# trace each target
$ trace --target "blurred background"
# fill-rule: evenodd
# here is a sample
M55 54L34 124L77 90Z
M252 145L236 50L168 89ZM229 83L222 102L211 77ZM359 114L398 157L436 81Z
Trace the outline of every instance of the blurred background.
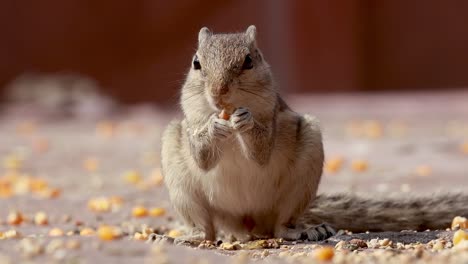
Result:
M271 66L284 93L318 93L400 91L461 89L468 86L468 1L370 1L316 1L306 0L284 1L279 0L237 1L190 0L166 1L137 0L133 1L45 0L41 1L0 1L0 94L6 99L11 84L40 77L49 74L79 75L93 81L101 92L125 103L154 102L161 104L174 103L177 99L177 94L196 47L197 33L202 26L207 26L215 32L243 31L250 23L258 27L259 44Z

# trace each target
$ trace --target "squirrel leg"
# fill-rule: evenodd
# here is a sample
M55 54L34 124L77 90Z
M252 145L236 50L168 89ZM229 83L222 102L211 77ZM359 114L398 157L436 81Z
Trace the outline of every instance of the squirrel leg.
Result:
M296 132L297 131L295 148L296 158L289 175L285 175L281 188L281 195L279 201L278 209L279 215L275 235L287 239L304 239L316 241L325 239L331 236L335 233L331 227L325 224L309 227L301 226L297 225L297 220L304 212L316 195L322 172L324 156L320 128L317 120L307 115L298 117Z
M163 135L162 146L162 169L166 186L168 187L169 195L175 210L182 217L188 229L198 228L204 232L204 239L214 241L216 237L216 234L210 213L210 209L203 195L200 195L201 191L193 186L192 181L194 178L184 160L182 140L182 126L180 122L172 122L167 128ZM196 239L200 235L191 235L187 236ZM188 232L191 234L195 232Z

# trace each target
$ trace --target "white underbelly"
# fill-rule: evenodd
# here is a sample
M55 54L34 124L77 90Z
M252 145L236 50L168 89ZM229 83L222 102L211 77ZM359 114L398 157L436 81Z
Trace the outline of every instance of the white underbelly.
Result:
M223 155L217 166L201 177L202 179L204 191L211 206L225 211L231 214L240 215L256 212L264 212L270 210L276 202L278 193L275 186L281 172L281 164L271 162L266 166L260 166L254 161L246 158L237 142L231 144L226 143L223 147Z

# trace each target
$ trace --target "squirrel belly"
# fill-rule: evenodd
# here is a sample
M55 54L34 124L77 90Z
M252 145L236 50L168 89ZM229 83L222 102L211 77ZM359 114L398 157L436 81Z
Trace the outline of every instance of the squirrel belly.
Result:
M242 138L233 134L233 137L219 146L220 150L223 154L219 162L215 167L208 171L198 170L198 177L209 204L214 208L221 209L231 214L240 216L247 215L253 212L265 212L272 209L277 199L275 190L278 188L275 185L280 179L286 168L284 168L285 161L279 162L272 159L264 165L260 165L252 159L247 158L242 149ZM192 169L197 172L197 167ZM270 162L274 160L277 162Z

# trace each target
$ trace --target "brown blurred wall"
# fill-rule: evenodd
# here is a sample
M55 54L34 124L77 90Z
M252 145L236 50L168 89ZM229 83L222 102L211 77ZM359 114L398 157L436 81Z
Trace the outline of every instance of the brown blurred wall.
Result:
M106 92L126 102L135 102L144 100L172 102L176 100L177 93L195 48L197 32L203 26L208 26L216 32L241 31L251 24L257 25L260 45L284 91L304 92L309 91L325 92L394 89L439 89L468 86L468 26L468 1L370 1L317 1L301 0L293 1L269 0L249 1L245 0L233 1L196 0L156 1L152 0L116 1L71 0L15 1L0 0L0 88L23 72L78 72L95 78Z

